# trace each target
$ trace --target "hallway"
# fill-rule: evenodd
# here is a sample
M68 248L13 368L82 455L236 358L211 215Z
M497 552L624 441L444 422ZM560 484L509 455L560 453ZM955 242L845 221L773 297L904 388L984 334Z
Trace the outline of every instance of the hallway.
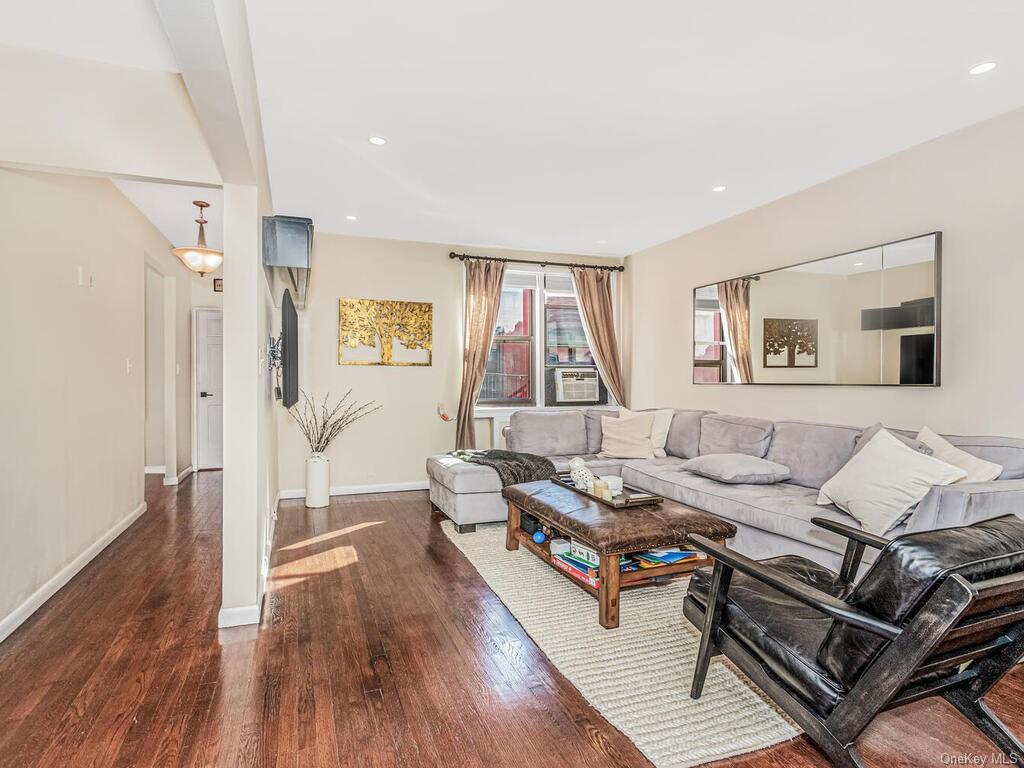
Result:
M0 766L368 766L648 766L633 745L604 721L550 664L439 529L422 492L336 497L328 509L306 511L300 500L282 503L262 626L218 631L215 622L220 603L220 472L197 473L175 489L147 477L148 512L0 646ZM914 704L878 719L861 749L869 765L940 765L943 753L988 755L992 748L942 703ZM734 766L825 765L823 757L803 738L729 763ZM991 704L1017 732L1024 729L1024 673L1016 671L995 690Z

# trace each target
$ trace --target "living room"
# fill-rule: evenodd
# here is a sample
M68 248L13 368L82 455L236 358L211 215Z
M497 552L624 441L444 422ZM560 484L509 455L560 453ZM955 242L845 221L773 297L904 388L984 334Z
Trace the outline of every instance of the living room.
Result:
M10 114L0 125L3 272L16 290L4 305L11 375L4 378L4 472L0 500L0 765L801 765L993 764L1024 758L1024 617L1024 363L1012 348L1024 271L1016 224L1024 199L1024 74L1018 39L1024 16L1018 3L725 4L368 4L247 0L117 0L89 7L63 0L4 3L0 83Z

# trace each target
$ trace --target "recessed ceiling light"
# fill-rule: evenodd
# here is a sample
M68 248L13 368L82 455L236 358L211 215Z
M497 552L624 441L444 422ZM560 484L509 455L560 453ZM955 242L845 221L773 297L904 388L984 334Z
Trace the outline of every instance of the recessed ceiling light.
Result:
M864 266L864 262L857 262L853 264L856 267L860 267Z
M997 62L991 61L988 62L980 63L972 67L969 71L969 75L979 75L987 73L993 70L997 67Z
M727 187L724 185L719 185L712 188L712 191L717 193L718 192L722 192L726 191Z
M357 217L353 215L346 215L346 219L350 221L356 221Z
M367 139L372 145L379 146L385 145L388 141L384 138L379 136L371 136Z

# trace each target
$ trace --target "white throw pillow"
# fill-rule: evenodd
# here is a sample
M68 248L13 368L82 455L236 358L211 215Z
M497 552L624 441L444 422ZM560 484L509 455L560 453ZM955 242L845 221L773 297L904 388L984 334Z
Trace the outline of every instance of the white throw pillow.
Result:
M832 503L859 521L865 531L881 536L901 521L912 507L923 499L932 486L951 484L965 477L966 473L963 469L911 449L883 428L830 479L822 486L817 501L820 506Z
M1003 471L1003 466L982 459L958 448L928 427L924 427L917 436L918 440L931 448L933 452L933 457L960 468L967 472L966 478L957 482L987 482L997 479Z
M667 454L665 448L668 435L675 413L674 409L660 409L653 411L646 411L641 413L652 413L654 417L650 437L655 458L665 458ZM629 418L642 412L633 412L620 407L620 418Z
M619 417L602 417L602 444L599 456L611 458L636 459L649 459L655 457L650 437L654 418L654 413L644 413L625 415L621 412Z

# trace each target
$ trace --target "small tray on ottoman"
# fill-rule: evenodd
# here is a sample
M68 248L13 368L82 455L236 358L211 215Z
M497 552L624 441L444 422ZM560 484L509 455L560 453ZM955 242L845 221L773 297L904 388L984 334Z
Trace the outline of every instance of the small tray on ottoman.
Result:
M591 492L579 488L571 481L569 473L551 475L551 481L605 505L615 508L625 508L663 504L664 498L623 483L623 492L609 500Z

